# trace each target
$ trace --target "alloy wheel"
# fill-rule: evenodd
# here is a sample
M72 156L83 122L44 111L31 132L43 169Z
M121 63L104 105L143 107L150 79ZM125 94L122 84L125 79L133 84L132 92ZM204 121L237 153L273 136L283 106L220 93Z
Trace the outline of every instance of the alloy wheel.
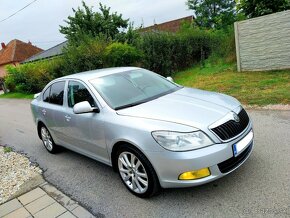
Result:
M119 155L118 162L118 166L121 177L125 183L132 191L136 193L141 194L146 192L148 188L148 176L144 167L140 160L133 154L133 153L125 151L127 152L123 152Z
M50 134L46 128L44 127L42 127L41 130L41 135L43 143L47 150L52 151L53 147L53 142Z

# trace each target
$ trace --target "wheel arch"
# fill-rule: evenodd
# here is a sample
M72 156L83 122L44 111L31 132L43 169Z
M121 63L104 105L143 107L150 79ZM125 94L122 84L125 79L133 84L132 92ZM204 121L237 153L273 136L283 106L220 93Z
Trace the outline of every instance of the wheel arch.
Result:
M37 130L38 136L41 140L41 132L40 131L42 126L46 126L45 125L40 119L37 123Z
M111 161L113 170L116 172L118 171L117 166L117 161L116 156L119 149L123 146L128 146L132 148L137 150L143 154L151 164L154 170L158 177L159 178L158 174L155 168L150 159L146 154L140 147L133 143L129 141L125 140L121 140L116 142L115 142L112 147L111 154Z

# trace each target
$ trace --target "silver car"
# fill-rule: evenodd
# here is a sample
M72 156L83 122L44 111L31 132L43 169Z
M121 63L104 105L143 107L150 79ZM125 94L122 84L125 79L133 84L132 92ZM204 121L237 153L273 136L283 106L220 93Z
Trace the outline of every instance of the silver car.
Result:
M222 177L235 170L245 162L252 152L253 144L253 136L252 123L246 112L235 98L222 94L183 87L176 84L171 80L144 69L132 67L124 67L90 71L67 76L53 80L35 98L31 103L31 107L38 134L48 152L54 153L62 146L111 166L118 172L122 181L130 192L140 197L149 197L157 193L162 188L190 187L207 183Z

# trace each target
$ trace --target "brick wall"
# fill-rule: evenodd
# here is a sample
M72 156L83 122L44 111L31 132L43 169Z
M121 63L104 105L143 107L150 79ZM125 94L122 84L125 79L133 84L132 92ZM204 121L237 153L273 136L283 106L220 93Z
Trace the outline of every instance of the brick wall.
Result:
M237 54L237 65L239 71L254 71L263 70L286 69L290 68L290 10L286 11L264 16L235 23L236 48Z

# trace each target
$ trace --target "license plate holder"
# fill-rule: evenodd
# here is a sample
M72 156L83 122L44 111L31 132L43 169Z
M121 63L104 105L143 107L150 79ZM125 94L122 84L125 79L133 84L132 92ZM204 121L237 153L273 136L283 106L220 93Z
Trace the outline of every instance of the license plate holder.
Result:
M238 142L234 144L233 145L233 152L235 157L236 157L245 150L248 145L252 142L253 138L253 130L251 130L245 137Z

